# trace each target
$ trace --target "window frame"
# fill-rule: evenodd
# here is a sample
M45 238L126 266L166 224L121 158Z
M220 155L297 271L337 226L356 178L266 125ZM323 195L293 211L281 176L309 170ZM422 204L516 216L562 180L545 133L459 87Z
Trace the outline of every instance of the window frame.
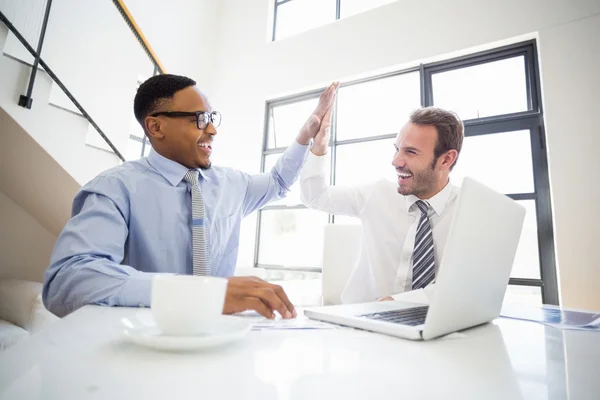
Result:
M271 38L272 42L277 41L276 36L276 32L278 12L278 7L282 5L290 2L295 0L274 0L274 14L273 19L272 34ZM335 21L340 20L341 18L341 4L342 0L336 0L336 14Z
M278 7L295 0L273 0L274 4L273 19L273 23L271 31L271 41L273 42L277 41L276 36L277 23L278 13ZM342 0L336 0L336 10L335 21L342 19L341 14ZM374 8L380 7L382 5L379 5L361 12L365 12ZM356 14L352 14L351 16L358 15ZM343 18L350 17L347 16Z
M540 264L540 279L510 278L509 284L513 285L541 287L543 304L559 304L551 200L545 132L541 94L539 67L536 39L450 59L417 66L344 83L340 87L345 87L399 75L418 71L420 78L420 94L421 106L430 106L434 104L434 96L432 82L433 74L492 62L524 55L528 110L515 113L465 120L465 137L484 135L519 130L528 130L530 135L534 181L534 191L530 193L509 193L508 196L515 200L535 200L538 229L538 252ZM266 155L282 153L286 148L268 148L269 119L272 108L318 97L324 88L266 101L265 105L264 130L260 170L264 172ZM365 138L350 139L341 141L337 141L337 100L334 106L330 145L331 169L330 184L335 184L336 176L336 152L339 145L385 139L395 137L397 133L386 134ZM287 206L283 205L267 206L257 212L254 260L254 267L273 269L285 269L281 266L259 264L261 216L263 210L307 208L303 205ZM284 270L320 272L321 268L307 267ZM335 223L335 217L329 214L329 223ZM292 0L283 0L278 4L284 4ZM339 18L339 4L341 0L337 0Z

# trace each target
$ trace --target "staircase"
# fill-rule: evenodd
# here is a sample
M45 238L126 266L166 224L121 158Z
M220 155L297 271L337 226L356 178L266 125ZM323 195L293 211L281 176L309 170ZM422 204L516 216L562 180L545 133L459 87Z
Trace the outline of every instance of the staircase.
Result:
M0 190L29 214L53 235L58 235L69 217L72 199L81 186L103 171L118 165L128 159L136 159L148 152L150 147L133 116L133 97L140 82L161 71L162 67L121 1L37 0L0 0L0 156ZM27 107L26 95L33 77L31 108Z

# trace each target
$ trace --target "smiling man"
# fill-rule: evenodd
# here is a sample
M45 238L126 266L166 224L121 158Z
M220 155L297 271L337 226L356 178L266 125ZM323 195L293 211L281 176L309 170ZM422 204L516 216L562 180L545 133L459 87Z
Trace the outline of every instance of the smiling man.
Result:
M311 140L318 131L325 115L331 108L338 83L332 84L321 96L317 107L272 170L263 174L251 175L229 168L211 166L210 156L221 117L191 79L174 75L158 75L141 84L134 99L134 113L154 148L149 156L123 164L101 174L83 187L74 199L71 217L57 241L44 280L43 300L47 308L61 317L86 304L126 306L150 306L151 278L158 273L209 275L229 278L224 309L225 314L252 309L272 319L276 310L285 318L295 317L296 312L282 288L253 277L232 277L237 259L241 219L255 210L286 195L299 174Z
M302 200L306 206L332 214L359 217L363 228L362 246L359 259L341 296L344 303L367 302L383 298L391 299L390 295L424 287L435 281L435 275L445 244L458 191L449 181L449 175L456 162L462 146L464 131L462 122L454 113L433 107L419 109L412 113L395 140L396 151L392 163L397 173L397 183L383 180L363 185L344 187L327 185L326 176L327 151L329 138L330 114L326 115L309 154L300 179Z

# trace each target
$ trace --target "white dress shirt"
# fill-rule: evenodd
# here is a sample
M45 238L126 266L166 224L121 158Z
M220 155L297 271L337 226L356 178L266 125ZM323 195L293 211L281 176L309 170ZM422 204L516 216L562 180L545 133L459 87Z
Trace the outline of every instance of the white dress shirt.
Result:
M397 193L397 183L385 180L354 186L329 186L326 180L326 172L327 156L316 156L310 151L300 177L301 194L302 202L308 207L336 215L344 215L360 218L362 226L362 240L360 254L341 297L343 303L369 302L387 296L412 290L412 256L416 229L421 213L415 203L419 199L412 195L404 196ZM431 205L429 216L434 238L434 250L437 270L446 241L459 189L448 183L444 189L426 201Z

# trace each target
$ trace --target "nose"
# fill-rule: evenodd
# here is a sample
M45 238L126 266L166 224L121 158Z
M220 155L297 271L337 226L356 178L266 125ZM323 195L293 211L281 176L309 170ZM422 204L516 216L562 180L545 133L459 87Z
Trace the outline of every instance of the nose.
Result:
M405 160L401 152L397 152L394 156L392 160L392 165L396 168L401 168L405 167Z
M210 121L204 130L205 133L211 135L211 136L215 136L217 134L217 130L213 124Z

